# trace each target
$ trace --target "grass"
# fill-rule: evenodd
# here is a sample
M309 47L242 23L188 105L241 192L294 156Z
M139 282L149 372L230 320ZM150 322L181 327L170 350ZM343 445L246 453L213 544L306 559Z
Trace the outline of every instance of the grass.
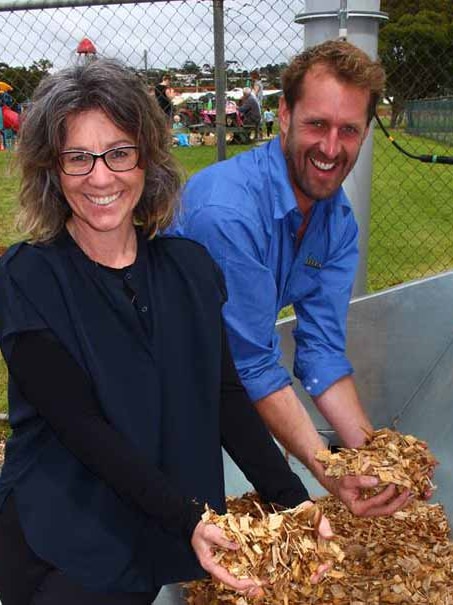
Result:
M427 165L407 158L395 149L377 129L375 134L370 232L368 264L368 291L373 292L406 281L438 273L453 268L453 204L450 199L453 188L453 167L437 165ZM13 227L15 212L15 198L18 187L18 180L11 169L11 153L0 152L0 246L6 246L17 240L18 236ZM174 152L189 177L205 166L216 161L216 147L175 148ZM414 153L453 155L453 149L423 138L409 136L402 133L392 133L400 144ZM7 375L4 365L0 362L0 411L6 410L6 389ZM227 157L250 148L245 146L227 146ZM291 312L291 308L286 308L280 316L288 316Z
M394 148L381 133L376 132L374 146L372 197L368 265L368 292L374 292L396 284L431 275L453 268L453 206L451 202L451 192L453 188L453 167L446 165L425 164L408 158ZM453 149L426 139L406 135L399 132L392 134L401 146L415 154L453 155Z

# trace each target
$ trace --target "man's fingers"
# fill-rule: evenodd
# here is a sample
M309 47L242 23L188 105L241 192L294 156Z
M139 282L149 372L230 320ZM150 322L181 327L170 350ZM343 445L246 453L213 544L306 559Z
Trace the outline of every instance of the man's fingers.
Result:
M352 475L347 475L342 477L340 481L340 488L349 490L354 489L367 489L377 487L379 483L379 479L377 477L365 475L354 476Z
M351 510L355 515L368 517L383 516L388 516L404 507L410 497L410 493L407 489L401 494L395 497L396 489L395 485L389 485L382 493L367 500L358 500L351 504Z

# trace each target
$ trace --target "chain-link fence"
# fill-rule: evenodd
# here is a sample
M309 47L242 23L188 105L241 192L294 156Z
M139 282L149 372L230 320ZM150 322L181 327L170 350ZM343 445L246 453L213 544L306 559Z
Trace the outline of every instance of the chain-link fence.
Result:
M19 116L37 83L47 72L84 59L93 48L101 55L119 58L139 71L151 86L157 83L165 72L170 73L179 104L175 106L189 127L199 120L199 111L212 109L215 78L214 2L207 0L168 1L81 6L83 0L65 8L36 8L38 0L31 0L24 10L17 10L0 0L0 84L3 88L3 145L12 147ZM392 145L380 130L376 127L373 169L372 212L369 248L368 289L375 291L390 285L453 268L453 166L429 164L405 156ZM451 155L453 151L449 146L452 128L451 105L433 99L453 95L453 28L433 13L414 23L407 17L404 23L390 21L381 31L379 52L388 72L387 101L379 108L383 121L399 144L411 154ZM303 26L296 24L293 18L304 11L304 3L291 0L224 0L224 57L227 95L237 101L244 86L250 84L253 70L258 69L266 92L268 104L276 110L281 71L291 57L303 48ZM208 156L205 149L176 150L190 174L216 158L213 146ZM413 130L416 100L419 113L429 105L430 124L436 123L436 137L432 128ZM9 244L9 237L1 233L0 244ZM228 146L228 153L234 153L239 147ZM445 106L450 106L450 117L445 117ZM10 192L16 185L8 180ZM5 200L0 189L0 202Z
M427 11L404 15L397 21L390 21L381 28L379 39L379 54L387 73L387 100L381 107L380 114L392 137L405 152L413 156L432 156L432 163L424 163L397 150L381 132L376 131L373 170L372 217L370 232L369 285L371 289L378 290L390 285L441 272L453 268L453 165L435 163L438 156L453 157L452 123L453 98L445 99L453 96L453 20L450 8L450 15L441 15Z

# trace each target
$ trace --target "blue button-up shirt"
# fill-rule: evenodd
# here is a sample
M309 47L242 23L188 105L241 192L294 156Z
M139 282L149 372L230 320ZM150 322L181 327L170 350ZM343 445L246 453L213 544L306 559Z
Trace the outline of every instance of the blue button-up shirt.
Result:
M280 361L281 355L275 324L279 311L292 303L297 317L297 325L293 333L296 345L294 371L308 393L315 396L320 394L341 377L352 373L352 367L345 356L346 316L358 259L358 229L350 203L341 187L332 198L315 202L308 227L299 246L296 237L303 218L289 180L286 162L281 147L280 138L267 144L207 168L191 178L184 191L181 217L172 232L197 240L206 246L225 274L229 296L224 312L232 351L240 377L251 398L255 401L291 383L291 377Z

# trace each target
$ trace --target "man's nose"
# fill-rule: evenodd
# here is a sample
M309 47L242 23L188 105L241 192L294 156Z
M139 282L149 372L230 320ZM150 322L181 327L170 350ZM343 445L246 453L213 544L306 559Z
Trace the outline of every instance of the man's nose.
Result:
M320 150L327 158L331 159L336 158L340 151L340 142L337 129L331 127L324 135L321 140L320 145Z

